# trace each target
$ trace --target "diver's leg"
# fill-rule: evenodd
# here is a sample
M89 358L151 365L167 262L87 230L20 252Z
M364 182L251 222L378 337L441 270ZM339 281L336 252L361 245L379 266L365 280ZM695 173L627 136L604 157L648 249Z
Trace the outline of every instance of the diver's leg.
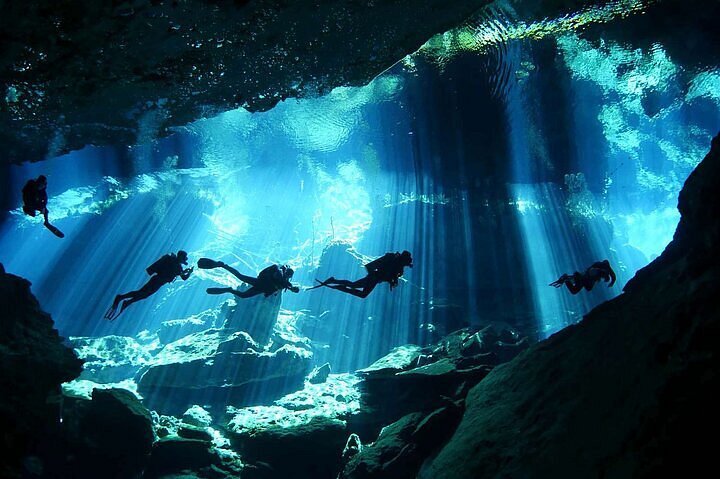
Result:
M363 278L363 282L364 286L362 290L354 287L343 285L326 285L330 288L361 298L366 298L373 290L377 286L378 282L376 281L370 281L366 279L368 278Z
M123 295L118 295L116 298L124 299L120 312L121 313L132 303L145 299L158 291L166 282L158 276L153 276L150 280L138 290L127 293Z
M367 297L369 293L364 290L360 290L351 288L347 286L341 285L327 285L327 287L358 297L363 298Z
M584 278L584 282L583 280L582 285L583 286L585 290L589 291L593 289L593 288L597 282L597 281L589 279L590 278Z
M253 287L245 291L236 290L232 288L227 287L225 288L207 288L206 292L209 294L220 294L229 293L234 295L240 298L247 298L255 296L261 294L262 292L259 288Z
M245 275L241 273L234 268L228 265L224 264L221 267L232 274L243 282L251 286L257 286L257 278Z
M344 286L352 288L364 288L369 280L367 276L355 281L343 280L337 280L331 277L323 283Z
M220 294L229 293L233 291L233 289L228 287L222 288L214 287L212 288L207 288L206 291L209 294L217 295Z

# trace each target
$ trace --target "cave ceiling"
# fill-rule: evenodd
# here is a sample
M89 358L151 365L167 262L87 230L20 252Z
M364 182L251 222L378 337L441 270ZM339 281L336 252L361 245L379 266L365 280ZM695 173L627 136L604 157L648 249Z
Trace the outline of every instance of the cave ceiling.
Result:
M195 120L240 107L253 111L265 111L286 98L320 95L337 86L364 85L435 35L463 23L490 1L486 0L234 0L148 0L99 2L91 0L0 1L0 162L11 163L40 160L92 145L134 145L143 141L144 136L162 137ZM543 18L582 8L588 0L547 0L535 2L508 2L526 18Z

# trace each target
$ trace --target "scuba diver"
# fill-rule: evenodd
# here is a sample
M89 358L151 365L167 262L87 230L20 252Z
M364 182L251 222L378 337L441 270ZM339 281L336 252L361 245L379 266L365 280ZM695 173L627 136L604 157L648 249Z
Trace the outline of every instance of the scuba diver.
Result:
M273 295L284 290L289 290L296 293L300 292L300 288L291 284L290 281L294 273L293 269L285 265L280 265L274 264L262 270L257 277L253 277L242 274L232 267L220 261L216 261L208 258L201 258L198 262L198 267L202 269L207 269L222 268L231 273L244 283L248 284L250 288L244 291L236 290L230 287L220 288L207 288L206 292L209 294L217 294L230 293L240 298L249 298L263 293L266 297Z
M356 281L340 280L331 277L324 281L315 280L320 284L311 289L324 286L359 297L364 298L368 296L377 285L383 282L389 282L391 292L398 285L399 279L404 274L404 267L413 267L412 257L410 252L406 250L401 253L397 252L393 253L388 253L364 266L369 273L364 277Z
M610 265L608 260L604 260L599 262L595 262L582 273L576 271L573 275L564 274L550 285L554 287L559 288L565 285L570 292L574 295L580 292L583 288L589 291L601 280L609 282L608 287L612 287L616 280L616 275Z
M105 319L112 320L116 319L130 304L144 299L155 293L164 285L173 282L178 275L184 280L187 280L192 272L193 268L183 268L187 263L187 253L180 249L177 254L171 253L163 256L146 269L147 274L152 276L140 289L116 296L112 305L105 315ZM123 301L119 312L116 312L121 301Z
M47 179L44 175L40 175L37 179L28 180L22 190L22 194L23 204L22 208L24 213L32 217L36 217L36 212L42 213L44 220L44 226L59 238L63 238L64 234L56 227L50 224L48 220L47 198Z

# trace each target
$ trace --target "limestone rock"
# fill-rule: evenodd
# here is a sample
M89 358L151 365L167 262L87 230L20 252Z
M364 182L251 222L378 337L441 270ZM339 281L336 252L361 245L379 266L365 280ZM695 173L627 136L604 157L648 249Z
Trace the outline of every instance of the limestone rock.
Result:
M415 345L403 345L395 348L388 354L376 361L371 365L365 368L358 370L358 373L366 375L382 373L396 373L408 369L417 363L418 358L422 353L423 349L419 346Z
M450 404L429 414L413 413L406 416L384 428L375 442L364 446L361 451L350 459L339 476L340 479L362 479L379 478L410 479L415 478L422 462L452 434L462 415L462 408L456 404Z
M202 427L207 427L211 424L212 420L211 415L202 407L197 405L193 405L182 415L182 419L184 423L195 426Z
M207 310L187 318L172 320L162 322L158 334L159 339L162 344L168 344L191 334L215 327L220 327L222 322L219 317L226 315L227 308L224 305L220 307Z
M189 439L199 440L204 441L209 443L212 442L212 435L208 432L206 428L199 427L195 426L185 425L180 427L177 431L177 435L182 438Z
M236 305L228 309L227 315L222 328L233 331L243 331L249 334L256 343L264 345L268 342L272 334L279 314L282 295L283 294L279 293L268 297L262 295L237 301Z
M154 437L150 413L131 392L120 389L95 389L92 394L92 400L66 400L63 418L66 441L70 443L68 458L75 456L73 460L61 464L67 477L94 477L100 469L108 472L108 477L133 477L138 475L146 465L152 446Z
M331 372L331 367L329 363L324 363L323 365L315 368L311 372L308 376L307 380L313 384L317 384L325 382Z
M214 464L221 464L218 456L214 454L209 443L203 440L169 437L157 441L153 447L148 467L145 473L145 477L156 478L169 474L187 470L192 471L209 467Z
M274 477L286 477L314 479L334 478L339 470L341 456L347 435L346 424L340 420L316 415L308 422L294 427L272 426L253 432L243 432L233 435L233 444L239 449L244 461L251 463L264 463L270 466Z
M113 383L134 377L140 368L150 363L151 354L132 337L110 335L101 337L71 337L69 342L80 358L84 360L84 367L80 379L101 383Z

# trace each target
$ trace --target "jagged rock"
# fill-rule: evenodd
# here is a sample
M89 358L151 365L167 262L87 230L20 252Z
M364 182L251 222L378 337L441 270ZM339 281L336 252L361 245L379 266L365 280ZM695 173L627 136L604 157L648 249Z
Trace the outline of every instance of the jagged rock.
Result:
M151 354L134 339L130 337L109 335L101 337L71 337L69 342L80 358L84 359L84 367L80 379L101 383L113 383L134 377L140 368L150 363Z
M67 383L63 383L62 388L62 393L64 397L84 399L91 400L94 389L111 389L115 388L119 389L128 390L137 396L137 386L133 379L129 379L113 383L97 383L87 380L77 379Z
M244 460L250 463L266 463L272 468L273 477L286 477L315 479L334 478L339 470L342 451L348 434L345 422L340 420L316 415L309 422L292 427L272 426L252 432L248 430L235 433L231 436L233 443L239 450Z
M322 366L314 368L308 376L307 380L313 384L317 384L325 382L331 372L331 367L329 363L325 363Z
M203 440L168 437L160 440L155 443L145 475L149 479L162 477L169 474L187 470L192 471L210 467L221 463L220 458L213 452L209 443Z
M206 410L201 407L197 405L192 405L182 416L182 420L187 424L200 427L207 427L211 424L212 420L211 416Z
M479 331L464 329L456 331L443 338L436 344L424 348L414 345L400 346L368 367L356 372L362 377L359 387L362 392L360 413L348 418L350 428L362 437L375 437L381 427L413 412L429 412L441 406L449 398L462 399L469 389L480 381L497 365L507 361L528 347L527 341L519 338L516 333L509 331L496 332L489 327ZM509 344L499 339L516 341Z
M187 425L184 425L177 430L177 435L182 438L189 439L193 439L200 440L208 442L208 443L212 441L212 436L205 428Z
M262 350L262 349L253 339L249 334L243 331L240 331L232 334L229 336L218 345L217 352L225 352L229 353L238 352L244 352L253 351L258 352Z
M120 478L138 476L146 464L153 444L154 437L150 413L131 392L120 389L95 389L92 394L92 400L66 399L63 417L63 423L66 439L70 444L68 455L71 459L61 465L67 477L96 477L99 470L107 471L102 475Z
M363 450L363 445L358 435L352 432L348 438L341 457L343 464L347 464L347 462Z
M0 465L0 476L10 478L20 476L21 457L29 452L32 445L40 440L46 428L57 423L60 388L61 383L75 379L81 374L82 363L71 349L62 344L62 339L54 328L52 319L42 309L30 291L30 283L26 280L4 272L4 268L0 268L0 337L0 389L3 393L0 399L0 429L3 433L0 442L3 459Z
M408 369L417 363L418 358L422 354L423 350L420 346L414 345L403 345L395 348L389 353L375 362L371 365L358 371L358 373L369 375L370 374L384 374L389 373L393 374Z
M339 479L364 479L377 478L410 479L415 478L422 462L452 434L462 415L462 407L456 404L450 404L445 407L437 409L428 415L420 413L412 413L383 428L378 438L373 444L363 446L360 452L352 457L339 475Z
M717 431L720 421L717 405L720 387L720 357L715 339L720 331L720 221L720 189L720 135L713 140L711 151L687 180L678 200L681 219L674 237L662 255L638 273L626 286L624 294L595 308L578 324L564 329L493 372L467 394L465 414L455 434L438 455L422 468L419 477L437 479L463 477L605 477L609 478L638 477L700 476L714 466L715 446L705 439Z

